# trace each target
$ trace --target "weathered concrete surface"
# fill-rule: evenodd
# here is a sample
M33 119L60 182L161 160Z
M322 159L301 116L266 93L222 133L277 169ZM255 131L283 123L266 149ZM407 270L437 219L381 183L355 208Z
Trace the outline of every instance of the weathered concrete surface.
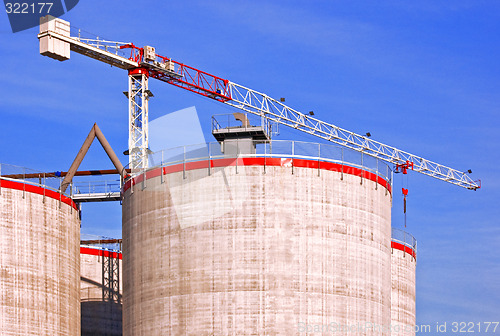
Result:
M393 249L391 257L391 279L392 283L391 302L391 336L415 336L416 312L416 259L408 253L398 249Z
M80 335L79 255L80 222L77 211L70 206L53 198L29 192L1 187L0 193L0 335Z
M122 308L121 297L118 302L106 301L103 300L103 283L102 279L103 267L102 268L103 258L102 254L106 254L101 250L96 250L102 255L91 254L85 251L89 249L82 249L80 255L81 275L80 279L81 307L81 335L109 336L122 335ZM121 282L122 278L121 273L122 267L121 260L119 260L120 284L120 289L123 288Z
M390 325L391 289L390 240L391 194L375 182L351 175L330 171L307 168L247 166L233 167L214 169L208 177L208 169L193 170L169 174L139 183L125 192L123 204L124 318L124 335L293 335L310 326L336 324L340 326L371 323L381 327ZM389 330L362 329L355 335L389 335ZM353 335L353 332L338 332L334 335Z

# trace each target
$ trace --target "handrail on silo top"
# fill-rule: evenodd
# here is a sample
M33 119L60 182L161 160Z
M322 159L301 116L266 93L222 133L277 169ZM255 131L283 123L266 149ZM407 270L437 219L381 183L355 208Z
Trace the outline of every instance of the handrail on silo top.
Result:
M20 166L10 164L0 163L0 180L6 180L40 187L44 189L48 189L59 193L60 182L62 178L54 173L47 173L40 170L36 170ZM26 189L23 186L23 193ZM68 195L66 192L62 194Z
M268 158L293 158L311 160L316 160L341 164L341 173L344 174L344 165L365 170L383 178L392 186L392 169L387 163L379 159L365 160L363 154L358 151L330 144L316 143L302 141L284 140L272 140L266 141L254 140L255 153L236 154L238 158L249 158L253 157ZM226 154L219 150L221 146L220 142L205 143L174 147L162 150L149 154L147 162L151 163L147 169L141 169L133 172L129 175L125 174L125 182L135 176L142 174L145 170L157 167L163 167L181 164L184 172L186 163L205 160L209 160L229 158L234 158L235 154L233 153Z
M391 240L399 243L412 249L415 253L416 255L417 249L417 241L412 235L405 231L397 228L392 227L391 230Z

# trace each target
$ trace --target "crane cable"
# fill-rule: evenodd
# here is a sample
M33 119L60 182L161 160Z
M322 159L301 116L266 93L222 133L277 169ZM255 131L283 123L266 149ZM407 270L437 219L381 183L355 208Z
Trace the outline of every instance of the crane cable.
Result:
M403 199L404 225L406 229L407 223L407 205L408 185L408 176L405 171L404 173L403 171L402 178L402 191ZM406 179L405 177L406 175ZM405 187L406 185L406 189Z

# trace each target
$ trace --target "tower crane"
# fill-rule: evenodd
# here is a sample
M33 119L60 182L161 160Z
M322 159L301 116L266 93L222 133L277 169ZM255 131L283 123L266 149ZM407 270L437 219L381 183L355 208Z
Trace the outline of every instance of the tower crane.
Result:
M259 116L273 122L284 125L385 161L395 166L396 171L405 172L409 169L434 178L472 190L480 189L480 183L471 179L465 172L451 168L357 134L300 112L265 94L197 69L156 53L155 48L150 46L138 47L132 43L83 38L79 36L70 36L69 22L48 16L40 18L40 31L38 35L41 54L62 61L70 58L70 50L128 71L128 101L129 117L128 121L129 135L129 161L131 169L147 169L148 139L148 100L152 95L148 88L148 78L153 78L207 97L233 107ZM128 57L121 54L125 51L129 53Z

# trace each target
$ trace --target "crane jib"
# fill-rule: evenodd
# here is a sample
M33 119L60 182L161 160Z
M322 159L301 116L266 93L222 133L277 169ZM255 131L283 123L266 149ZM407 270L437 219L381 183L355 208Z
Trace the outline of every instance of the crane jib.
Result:
M344 147L350 148L393 164L396 170L405 171L409 169L428 176L472 190L481 188L480 180L474 181L469 176L470 170L462 171L445 166L354 133L297 111L266 95L192 67L157 54L154 47L148 46L141 48L131 43L124 43L99 39L86 39L70 36L69 29L61 29L57 27L69 27L69 23L64 20L44 17L41 21L39 38L41 54L62 61L70 58L69 51L75 51L81 54L129 71L130 86L127 95L129 99L129 152L137 154L130 156L130 167L147 168L148 132L148 98L153 96L147 88L147 78L151 77L226 104L243 111L255 114L266 119L298 130ZM130 49L129 57L122 56L123 49ZM132 77L144 77L140 80ZM136 153L145 153L142 156Z

